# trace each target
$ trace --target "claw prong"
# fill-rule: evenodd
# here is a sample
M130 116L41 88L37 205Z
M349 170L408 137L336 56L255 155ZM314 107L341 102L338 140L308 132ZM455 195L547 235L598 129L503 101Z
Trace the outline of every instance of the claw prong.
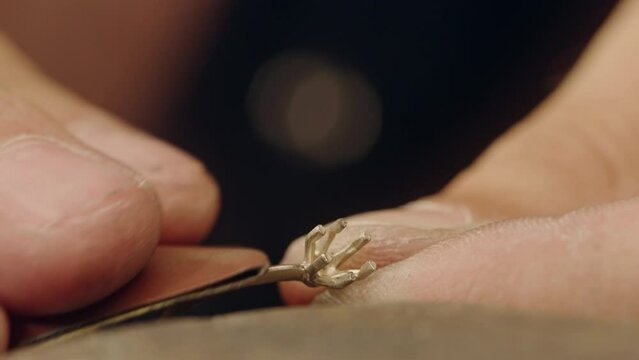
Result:
M336 234L340 232L345 229L347 225L347 221L345 219L341 218L340 218L327 225L327 230L328 232L332 232Z
M319 285L324 286L335 289L340 289L345 287L357 280L357 270L348 270L346 271L340 271L334 274L317 276L314 280L314 283Z
M307 273L309 277L309 278L313 276L322 269L326 267L330 262L331 261L330 257L325 254L322 254L316 258L313 262L311 262L307 268Z
M358 279L357 270L348 270L344 271L334 274L331 278L333 283L333 287L338 289L345 287L349 285Z
M362 265L358 271L358 273L357 280L361 280L366 278L372 274L376 269L376 263L373 261L368 261Z
M326 234L326 230L324 226L318 225L310 231L307 235L305 241L305 253L304 262L308 264L312 262L316 258L315 251L315 247L317 242L320 238Z
M338 270L338 266L342 265L346 261L369 242L372 240L368 233L364 232L356 239L335 253L330 256L327 252L336 235L343 231L347 224L344 219L339 219L325 226L318 225L306 235L305 244L305 255L304 262L297 266L302 273L301 278L308 286L323 286L331 288L339 289L343 288L356 281L364 279L372 274L376 268L376 264L372 261L368 261L361 265L358 269L342 270ZM325 238L322 243L322 238Z
M330 266L337 268L352 256L370 241L371 239L369 235L364 232L362 235L348 245L343 248L333 255L333 259Z
M325 240L321 246L318 250L319 253L326 253L336 236L345 229L347 225L347 221L341 218L331 223L326 226L326 231L327 235Z

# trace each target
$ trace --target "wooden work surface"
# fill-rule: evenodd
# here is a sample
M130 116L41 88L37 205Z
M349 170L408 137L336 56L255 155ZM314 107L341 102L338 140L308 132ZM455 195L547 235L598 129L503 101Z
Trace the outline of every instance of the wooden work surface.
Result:
M170 320L136 325L95 334L68 342L47 347L22 350L10 355L9 360L46 359L214 359L473 359L639 359L639 326L635 324L527 313L485 307L444 304L414 304L406 303L352 307L348 306L277 309L246 312L209 318Z

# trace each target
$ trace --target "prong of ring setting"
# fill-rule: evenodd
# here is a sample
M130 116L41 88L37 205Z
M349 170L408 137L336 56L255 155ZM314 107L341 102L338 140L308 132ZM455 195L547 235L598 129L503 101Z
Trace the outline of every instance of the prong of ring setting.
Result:
M369 235L365 233L362 234L356 239L332 255L327 254L329 249L336 236L346 228L347 224L346 220L339 219L325 226L319 225L314 228L306 237L305 244L305 256L301 266L304 272L301 280L306 284L313 287L322 286L338 289L343 288L358 280L361 280L371 275L376 270L376 264L372 261L368 261L362 265L359 269L341 270L337 268L368 243L371 239ZM320 243L323 238L324 241Z

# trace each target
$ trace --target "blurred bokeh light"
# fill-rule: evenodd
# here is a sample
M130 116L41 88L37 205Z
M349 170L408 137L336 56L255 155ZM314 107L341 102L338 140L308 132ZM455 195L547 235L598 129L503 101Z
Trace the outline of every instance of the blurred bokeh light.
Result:
M332 167L353 163L367 155L379 137L381 126L381 106L379 97L370 82L363 76L355 71L325 60L318 54L290 51L276 55L261 66L257 72L250 87L247 104L253 128L259 138L285 153L304 160L311 165L321 167Z

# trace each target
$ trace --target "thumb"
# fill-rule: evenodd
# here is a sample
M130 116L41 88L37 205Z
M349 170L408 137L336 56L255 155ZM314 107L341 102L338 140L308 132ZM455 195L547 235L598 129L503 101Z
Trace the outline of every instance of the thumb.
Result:
M155 194L142 177L128 168L85 146L68 133L58 124L36 109L33 105L6 93L0 93L0 250L0 302L9 312L32 315L66 311L92 302L110 293L133 277L152 254L159 236L160 210Z
M209 232L217 216L220 206L220 195L217 185L202 163L189 154L163 141L130 126L115 116L85 101L48 77L37 69L0 31L0 82L15 94L32 102L43 109L51 118L59 122L63 128L88 146L126 165L143 175L153 187L158 197L163 212L161 241L169 243L194 243L202 240Z

